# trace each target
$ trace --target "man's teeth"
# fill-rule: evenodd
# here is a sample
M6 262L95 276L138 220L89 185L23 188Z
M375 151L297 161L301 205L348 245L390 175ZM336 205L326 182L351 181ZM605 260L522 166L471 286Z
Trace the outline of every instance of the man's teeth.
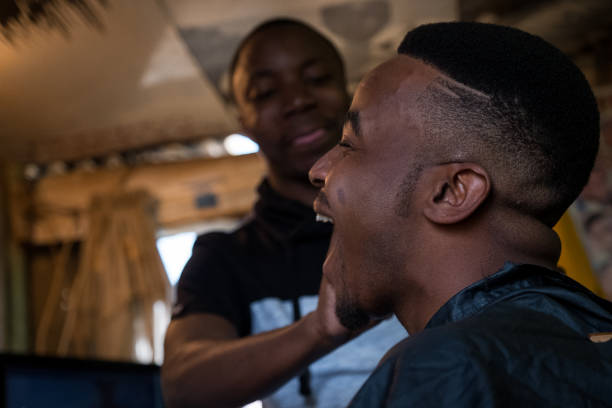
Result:
M328 222L333 224L333 219L331 219L331 218L317 213L316 216L316 221L319 222Z

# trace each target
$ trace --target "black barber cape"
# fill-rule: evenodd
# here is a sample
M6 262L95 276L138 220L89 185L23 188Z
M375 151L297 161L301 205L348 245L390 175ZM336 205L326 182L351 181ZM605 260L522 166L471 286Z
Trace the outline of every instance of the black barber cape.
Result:
M348 406L355 408L392 407L471 407L612 407L612 340L598 343L590 340L589 333L612 332L612 304L598 297L577 283L557 272L536 266L507 264L501 271L470 286L451 298L432 318L424 331L401 342L389 353Z

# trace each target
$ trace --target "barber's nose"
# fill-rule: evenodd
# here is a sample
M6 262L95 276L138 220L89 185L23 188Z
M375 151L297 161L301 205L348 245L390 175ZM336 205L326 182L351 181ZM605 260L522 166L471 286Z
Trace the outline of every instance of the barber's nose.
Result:
M307 86L303 84L294 84L287 87L284 93L284 111L285 115L290 115L308 110L315 106L316 102Z
M309 179L312 185L318 188L324 187L329 171L333 166L334 158L337 154L337 147L334 147L319 159L312 167L309 172Z

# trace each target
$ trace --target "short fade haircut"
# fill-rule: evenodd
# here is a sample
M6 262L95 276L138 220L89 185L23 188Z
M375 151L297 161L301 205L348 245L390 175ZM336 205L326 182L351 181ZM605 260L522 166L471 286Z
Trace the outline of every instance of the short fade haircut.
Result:
M252 38L261 33L270 29L286 27L300 28L310 32L320 39L332 52L334 57L341 68L345 82L346 81L344 61L338 50L330 40L314 28L308 24L298 20L289 18L276 18L262 22L250 31L242 40L239 44L234 53L230 64L229 73L229 96L231 100L235 102L235 98L232 80L242 51Z
M504 204L534 216L549 226L554 225L587 183L599 146L599 114L594 96L582 72L559 50L542 39L517 29L491 24L467 22L451 22L419 26L407 34L398 48L398 54L408 55L432 66L458 83L442 80L440 84L451 92L446 92L430 87L421 100L425 135L446 140L446 159L478 160L492 174L493 196ZM458 154L455 149L467 151ZM471 92L467 87L480 92Z

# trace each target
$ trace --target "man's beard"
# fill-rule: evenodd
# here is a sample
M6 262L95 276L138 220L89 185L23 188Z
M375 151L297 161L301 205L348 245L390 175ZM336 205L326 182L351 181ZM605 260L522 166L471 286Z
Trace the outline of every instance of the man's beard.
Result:
M342 325L349 330L356 331L365 327L370 321L369 315L359 305L352 293L350 293L346 280L347 274L347 266L344 261L344 251L342 245L338 245L338 254L340 261L340 273L337 275L341 291L336 290L336 298L335 313ZM318 196L325 202L327 202L327 198L323 193Z
M356 304L356 302L352 301L349 296L345 293L344 296L338 297L336 305L335 312L341 324L348 329L352 331L360 330L369 324L370 319L367 313Z
M358 308L349 305L337 304L336 309L336 314L341 324L348 329L352 331L356 331L361 329L365 327L369 322L369 318L367 314L362 310Z

